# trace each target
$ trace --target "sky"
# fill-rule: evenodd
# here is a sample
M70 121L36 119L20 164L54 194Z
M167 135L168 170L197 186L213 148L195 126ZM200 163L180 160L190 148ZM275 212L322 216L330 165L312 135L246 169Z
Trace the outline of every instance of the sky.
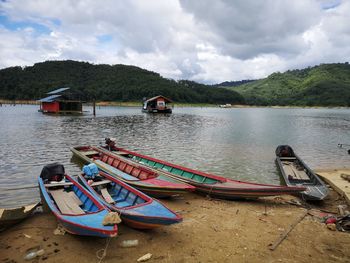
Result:
M85 61L96 64L120 64L133 65L159 73L164 77L177 80L186 79L208 84L247 79L263 78L274 72L282 72L292 69L299 69L324 63L350 62L350 0L176 0L4 0L0 0L0 68L15 66L31 66L35 63L50 60L70 60Z

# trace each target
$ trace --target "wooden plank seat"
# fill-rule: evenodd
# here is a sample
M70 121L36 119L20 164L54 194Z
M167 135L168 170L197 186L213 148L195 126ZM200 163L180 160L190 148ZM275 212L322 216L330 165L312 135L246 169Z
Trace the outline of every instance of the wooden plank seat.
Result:
M81 200L79 198L74 192L75 191L72 191L68 192L68 193L72 199L72 201L73 199L75 203L79 205L77 206L82 206L83 204Z
M72 196L72 195L62 189L57 189L59 190L51 190L50 193L57 206L63 215L64 214L71 214L76 215L81 214L85 214L84 210L80 208L78 203L77 202Z
M95 186L107 184L112 182L111 181L106 179L105 180L93 182L91 185L92 187Z
M100 153L94 150L90 150L88 151L82 151L81 153L87 156L88 155L96 155Z
M102 195L106 202L111 203L115 203L115 201L111 196L108 191L107 188L103 188L100 190Z
M44 185L46 188L50 188L60 186L69 186L74 184L71 182L52 182L48 184L44 184Z
M123 151L113 151L114 154L121 155L128 155L128 153Z
M294 163L286 163L282 162L284 171L285 171L286 175L289 179L298 180L310 180L309 176L308 176L304 170L299 170L292 164Z

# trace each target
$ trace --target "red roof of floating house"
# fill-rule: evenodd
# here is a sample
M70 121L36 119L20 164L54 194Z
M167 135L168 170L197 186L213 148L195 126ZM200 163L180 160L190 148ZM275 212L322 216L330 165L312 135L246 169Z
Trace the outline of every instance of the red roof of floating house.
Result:
M147 100L145 101L148 102L152 101L157 100L160 98L161 98L166 102L170 102L168 103L174 102L168 98L165 97L161 95L154 97Z

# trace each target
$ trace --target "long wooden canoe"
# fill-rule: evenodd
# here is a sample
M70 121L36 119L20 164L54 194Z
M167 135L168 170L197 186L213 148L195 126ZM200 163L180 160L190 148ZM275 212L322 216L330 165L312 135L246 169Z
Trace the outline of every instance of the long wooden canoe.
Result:
M169 197L195 190L195 187L165 175L161 175L158 173L135 163L129 160L127 160L110 152L103 148L90 146L83 146L71 148L72 153L87 163L95 163L99 169L138 189L145 193L154 197L162 198L163 197Z
M117 236L118 230L117 225L107 226L103 225L103 221L110 211L72 177L65 175L64 178L65 180L61 182L48 181L39 176L38 180L39 186L43 200L50 209L59 222L65 229L69 233L77 235L105 237L113 237Z
M279 145L276 150L276 162L279 169L287 185L292 186L302 186L306 188L306 190L299 193L300 197L305 200L323 200L327 196L329 191L327 187L323 182L304 162L300 157L295 154L292 148L288 145Z
M211 196L224 199L231 199L254 198L287 194L295 194L305 190L304 187L293 186L293 187L274 185L253 183L240 181L226 178L185 167L144 155L118 147L112 145L108 145L104 147L115 155L123 157L125 159L131 160L136 163L141 164L159 172L161 172L180 181L190 184L196 187L196 191Z
M100 171L98 176L91 184L81 175L78 176L78 181L86 188L107 207L113 211L117 211L121 216L123 222L131 227L139 229L150 229L181 222L182 218L158 201L152 198L112 176L111 176L104 172ZM95 180L99 178L99 182Z

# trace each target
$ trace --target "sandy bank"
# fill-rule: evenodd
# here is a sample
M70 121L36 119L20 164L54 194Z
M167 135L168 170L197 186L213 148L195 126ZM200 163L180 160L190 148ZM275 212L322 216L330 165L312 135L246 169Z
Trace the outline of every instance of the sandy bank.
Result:
M293 205L290 201L299 199L291 196L268 198L252 201L227 201L211 199L194 194L190 194L174 199L164 201L165 204L182 215L185 220L179 224L150 231L139 231L131 229L121 224L119 228L120 234L110 242L104 262L135 262L138 258L147 253L153 253L152 258L147 262L269 262L350 262L350 234L327 229L320 219L324 215L320 210L337 213L337 206L346 202L332 189L328 198L320 204L314 204L307 206ZM32 217L0 234L0 262L22 262L26 250L35 246L40 246L45 249L45 254L32 262L98 262L96 255L97 251L105 247L107 239L74 236L69 234L55 236L53 232L57 226L55 219L51 214L37 214ZM292 230L284 241L272 252L267 246L276 241L283 232L305 212L307 208L311 209L309 214ZM139 239L139 246L132 248L120 248L120 242L130 239Z

